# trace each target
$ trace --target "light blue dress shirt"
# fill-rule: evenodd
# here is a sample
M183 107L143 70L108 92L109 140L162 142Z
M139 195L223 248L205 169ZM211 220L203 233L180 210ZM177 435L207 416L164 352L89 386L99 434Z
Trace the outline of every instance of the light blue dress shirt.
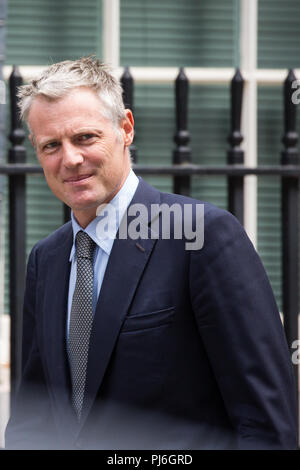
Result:
M116 215L106 226L106 231L103 230L103 223L101 226L102 230L99 230L100 227L99 222L106 217L108 213L104 211L98 215L84 230L78 223L72 211L71 217L73 232L73 243L70 254L69 260L71 263L71 267L69 283L68 302L67 331L67 338L69 333L69 327L72 302L76 281L76 271L77 265L76 258L75 241L77 232L81 230L87 233L96 244L94 255L94 282L93 305L93 311L94 313L101 288L106 268L114 241L116 235L122 218L130 203L137 188L139 181L134 172L130 170L129 174L123 185L117 194L109 203L116 211L112 213Z

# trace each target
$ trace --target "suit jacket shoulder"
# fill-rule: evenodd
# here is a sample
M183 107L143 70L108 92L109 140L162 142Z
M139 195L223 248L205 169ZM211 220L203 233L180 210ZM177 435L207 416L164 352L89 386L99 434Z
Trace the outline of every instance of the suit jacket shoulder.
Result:
M68 221L68 222L61 226L53 232L43 239L39 240L34 246L33 248L39 250L45 250L43 249L51 250L52 248L56 248L58 244L63 244L66 240L66 238L70 237L71 234L72 236L72 226L71 221Z

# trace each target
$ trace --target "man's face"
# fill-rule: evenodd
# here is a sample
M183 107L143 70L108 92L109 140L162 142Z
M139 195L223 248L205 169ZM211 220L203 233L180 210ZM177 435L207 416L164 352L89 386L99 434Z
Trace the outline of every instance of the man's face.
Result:
M100 204L109 202L122 186L130 170L129 154L127 148L133 140L133 118L130 111L126 110L126 117L120 126L118 135L112 123L101 114L102 103L93 90L86 88L77 88L64 97L56 100L49 100L41 96L35 98L30 109L28 121L32 133L31 138L42 166L48 184L55 195L73 209L74 214L79 223L84 227L96 216L96 209Z

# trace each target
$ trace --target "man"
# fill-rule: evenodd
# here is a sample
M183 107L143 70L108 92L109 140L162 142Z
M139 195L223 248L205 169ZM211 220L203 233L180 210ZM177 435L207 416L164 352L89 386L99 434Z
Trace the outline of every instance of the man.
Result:
M47 182L54 194L72 208L72 220L35 246L29 256L24 306L23 375L6 434L6 448L157 449L292 449L296 447L296 403L294 381L288 349L273 294L261 262L243 229L232 215L209 204L204 203L204 225L199 201L177 195L163 194L136 177L131 169L129 147L133 140L134 123L131 111L123 108L121 87L105 66L90 57L51 65L39 78L20 89L20 107L30 129L30 138L43 168ZM201 235L201 225L205 233L192 244L190 234Z

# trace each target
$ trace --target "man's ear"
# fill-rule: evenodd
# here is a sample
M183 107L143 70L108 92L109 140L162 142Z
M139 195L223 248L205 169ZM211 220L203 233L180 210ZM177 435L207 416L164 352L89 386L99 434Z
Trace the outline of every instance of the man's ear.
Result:
M126 147L130 146L133 141L134 135L134 120L133 115L130 109L126 109L125 111L126 117L122 122L121 127L121 132L123 136L123 140Z

